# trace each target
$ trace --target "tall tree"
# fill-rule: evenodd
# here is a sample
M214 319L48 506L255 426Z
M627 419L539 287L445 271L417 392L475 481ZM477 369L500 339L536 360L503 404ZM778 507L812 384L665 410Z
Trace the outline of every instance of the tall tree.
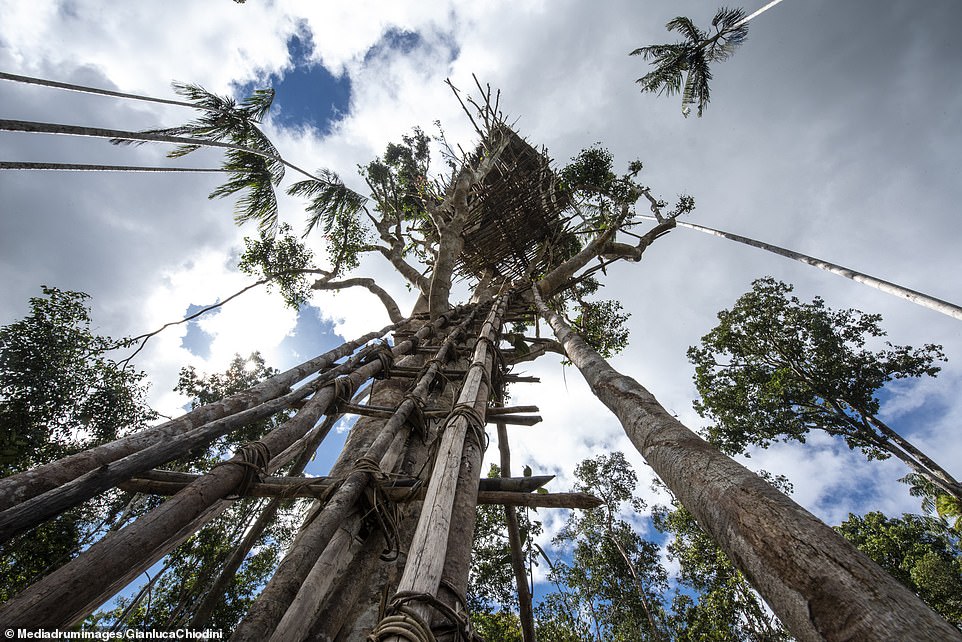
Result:
M653 523L658 530L671 536L667 548L668 556L680 565L679 588L672 599L669 623L672 638L680 641L709 640L749 640L757 642L776 642L790 639L776 618L771 616L766 606L744 576L706 532L701 529L692 515L671 495L671 506L656 506L653 512Z
M156 416L145 403L146 390L143 373L121 368L110 356L112 350L128 343L93 333L87 294L43 287L43 296L30 299L30 314L21 320L0 328L0 457L0 476L7 476L111 440L141 426ZM0 546L0 600L6 599L44 573L68 561L117 518L127 498L119 493L112 493L75 508Z
M573 512L554 541L557 546L573 548L571 564L559 560L551 569L550 578L566 587L566 594L558 597L558 601L569 600L572 615L585 619L581 628L591 631L597 640L665 640L665 616L660 597L667 588L667 575L660 562L658 545L642 538L631 524L620 517L646 511L645 504L634 496L637 478L621 452L582 461L575 469L576 489L593 493L602 499L602 505L595 509Z
M934 364L943 357L940 346L928 345L918 348L888 345L888 349L873 351L865 347L867 342L884 336L880 316L852 310L831 310L820 297L807 304L790 295L792 287L770 278L756 280L751 291L740 297L731 310L719 312L719 325L703 337L701 346L689 349L689 358L696 365L695 382L702 398L694 404L700 414L714 421L708 429L709 440L730 452L740 452L750 444L765 446L778 439L803 441L810 430L821 430L843 439L850 448L859 448L870 460L895 456L947 494L962 498L962 484L879 417L879 392L890 381L936 375L940 368Z
M622 235L633 222L635 200L649 191L634 182L640 163L619 178L599 153L564 176L596 176L592 183L559 179L546 157L523 140L501 119L497 98L481 86L477 114L468 111L480 137L479 146L461 155L439 141L452 163L450 175L429 179L424 137L416 131L363 170L371 194L362 197L329 172L320 172L296 190L309 199L310 225L330 225L328 252L332 275L348 269L362 253L382 255L420 296L410 317L394 327L393 344L366 344L383 333L374 333L184 416L2 482L6 510L0 513L0 532L8 535L119 484L148 481L155 468L288 408L295 415L180 487L176 494L0 606L0 618L12 625L67 626L79 620L243 497L260 493L284 496L292 481L271 476L299 457L311 455L330 420L348 412L360 415L326 484L295 480L292 486L316 499L275 572L236 629L235 640L354 638L426 637L428 628L468 635L465 598L486 420L504 398L508 364L559 344L521 337L510 352L500 350L503 324L530 317L529 282L559 310L582 318L585 328L620 318L612 306L593 316L583 311L592 278L614 260L639 260L649 244L674 227L671 220L628 243ZM540 305L568 356L616 413L643 454L799 637L894 634L911 637L952 630L920 602L812 517L674 423L635 383L618 376L555 313ZM644 548L612 521L611 533L596 542L620 553ZM469 301L457 306L452 285L460 277L476 283ZM265 188L274 189L267 154L256 168ZM272 227L270 207L252 210L265 231ZM353 393L370 384L370 399L363 407L351 401ZM603 577L592 576L585 583L616 594ZM209 140L208 144L248 152L237 144ZM169 142L191 144L198 140L159 136ZM254 204L270 202L267 192L253 195ZM800 539L815 555L798 553ZM531 501L509 493L505 502ZM22 130L44 131L33 124L19 124ZM644 556L626 558L643 568Z
M533 294L539 313L547 320L571 361L578 367L594 393L619 419L633 444L684 506L755 587L796 639L842 638L871 640L896 635L904 639L959 639L957 631L925 606L920 600L836 534L831 529L752 472L738 464L693 433L672 416L635 380L616 371L581 339L559 315L548 308L535 288ZM806 542L804 556L797 553L800 542ZM869 590L851 590L857 586L873 587Z

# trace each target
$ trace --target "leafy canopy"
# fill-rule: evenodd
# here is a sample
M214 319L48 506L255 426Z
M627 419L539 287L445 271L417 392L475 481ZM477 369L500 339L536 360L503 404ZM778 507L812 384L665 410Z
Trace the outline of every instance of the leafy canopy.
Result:
M887 458L886 437L875 429L873 422L879 410L878 392L890 381L936 375L940 369L934 362L944 359L940 346L929 344L919 348L886 344L887 348L873 351L866 347L867 341L885 336L878 314L865 314L856 310L832 310L818 297L806 304L790 294L793 287L768 277L754 281L752 290L738 299L732 309L718 313L719 324L702 338L701 346L688 349L688 357L695 366L695 384L702 398L693 405L700 415L714 421L708 429L709 439L731 453L742 452L750 443L764 447L777 440L804 440L809 430L820 429L843 438L850 448L861 448L869 458Z
M890 518L879 512L872 512L862 516L851 514L836 530L899 581L915 593L933 609L957 627L962 628L962 550L959 545L959 538L940 522L917 515L905 514L899 518Z
M43 297L30 298L31 313L25 318L0 329L0 422L5 427L0 436L0 476L5 476L85 449L141 427L154 416L145 403L146 390L141 373L121 368L107 355L111 350L128 345L126 340L116 340L92 333L90 312L86 304L87 294L43 286Z
M122 368L107 355L113 349L130 345L127 339L116 340L93 333L87 294L43 286L43 297L30 298L30 315L0 329L0 441L0 478L44 464L137 430L156 416L145 403L146 391L142 373ZM123 502L121 493L109 492L67 511L0 546L0 602L5 601L42 575L68 561L112 521Z
M259 238L245 238L246 248L239 261L238 267L242 272L263 279L269 279L266 286L269 290L274 283L278 286L285 304L296 309L308 302L311 290L307 275L317 271L313 266L313 253L290 233L292 229L287 223L281 225L277 235L261 234Z

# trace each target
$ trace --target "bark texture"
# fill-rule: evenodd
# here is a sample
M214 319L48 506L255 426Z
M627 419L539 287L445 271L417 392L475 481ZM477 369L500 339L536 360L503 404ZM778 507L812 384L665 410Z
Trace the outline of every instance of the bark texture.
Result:
M861 641L894 640L911 641L962 640L962 634L863 554L795 502L697 436L668 413L646 389L633 379L616 371L567 326L560 317L544 307L536 293L540 313L548 321L571 361L577 366L596 395L618 417L631 441L659 476L751 582L794 636L801 640Z

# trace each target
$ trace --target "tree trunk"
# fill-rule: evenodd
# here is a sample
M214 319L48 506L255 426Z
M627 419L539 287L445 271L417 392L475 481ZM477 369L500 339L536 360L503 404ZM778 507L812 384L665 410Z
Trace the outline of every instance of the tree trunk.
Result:
M41 79L32 77L0 72L0 80L6 80L71 91L101 95L111 97L130 99L200 109L197 105L188 102L113 91L86 86Z
M0 131L8 131L65 135L133 141L154 142L217 148L240 151L262 157L282 164L314 180L321 180L309 172L287 161L275 153L268 152L247 146L213 140L120 130L28 121L0 119Z
M862 414L870 424L882 433L888 442L895 445L895 448L887 448L914 470L923 476L944 492L962 502L962 485L954 477L906 439L889 427L886 423L874 416Z
M548 321L569 358L582 373L594 393L618 417L631 441L669 488L750 581L796 638L803 640L962 640L962 635L905 588L826 525L750 471L718 451L676 420L637 381L616 371L567 326L559 316L546 308L535 290L539 313Z
M76 163L27 162L0 161L0 170L30 170L53 171L106 171L152 173L175 173L179 172L198 173L222 173L229 171L222 168L196 168L141 166L103 165Z

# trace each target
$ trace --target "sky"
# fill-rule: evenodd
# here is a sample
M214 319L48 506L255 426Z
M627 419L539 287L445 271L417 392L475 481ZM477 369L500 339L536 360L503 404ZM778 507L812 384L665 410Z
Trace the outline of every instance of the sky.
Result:
M501 108L519 132L561 164L596 141L610 149L620 169L638 157L646 165L639 179L667 202L689 193L697 202L688 220L796 249L955 302L962 302L959 204L962 200L961 43L956 35L962 9L952 0L879 4L866 1L787 0L751 22L748 40L731 60L715 67L711 102L703 118L682 118L678 99L639 93L634 81L650 69L631 49L676 39L663 25L680 13L707 28L716 4L670 0L315 3L295 0L137 3L0 0L0 71L169 98L171 81L192 82L225 95L273 85L278 97L264 129L286 157L301 167L334 169L352 189L365 191L356 169L417 125L431 133L439 120L449 139L471 148L472 130L444 79L469 92L473 74L501 92ZM251 281L235 268L244 238L257 230L234 225L231 200L209 200L217 175L136 175L0 171L0 325L22 317L42 284L89 293L97 332L114 336L141 334L233 293ZM686 354L757 277L769 275L793 284L803 301L819 294L829 306L881 313L893 344L941 343L949 360L938 378L887 388L881 416L958 477L962 474L962 395L962 322L770 253L678 228L649 247L642 262L611 267L603 295L622 300L630 313L631 346L611 363L649 388L663 404L693 430L704 424L690 405L696 395ZM152 339L135 364L150 375L152 404L165 415L187 402L172 391L181 365L205 372L223 371L233 354L261 350L269 364L282 368L388 323L378 301L364 290L317 294L300 314L284 307L277 292L253 291L188 327L180 325ZM513 402L540 405L543 424L512 431L513 462L559 477L552 490L569 488L576 462L603 452L624 450L646 481L651 475L612 417L592 395L576 371L548 358L518 368L543 382L512 387ZM788 475L798 502L832 525L850 513L918 511L918 504L897 480L909 471L896 461L872 462L829 437L815 435L805 444L777 444L742 459L749 467ZM176 125L191 117L185 110L0 82L1 118L131 129ZM103 141L0 132L0 160L169 165L161 147L113 147ZM409 311L414 297L383 259L371 256L356 272L373 276ZM300 202L283 197L280 218L301 230L306 219ZM178 162L184 166L217 166L218 154L203 152ZM306 240L323 259L321 238ZM644 480L641 493L656 501Z

